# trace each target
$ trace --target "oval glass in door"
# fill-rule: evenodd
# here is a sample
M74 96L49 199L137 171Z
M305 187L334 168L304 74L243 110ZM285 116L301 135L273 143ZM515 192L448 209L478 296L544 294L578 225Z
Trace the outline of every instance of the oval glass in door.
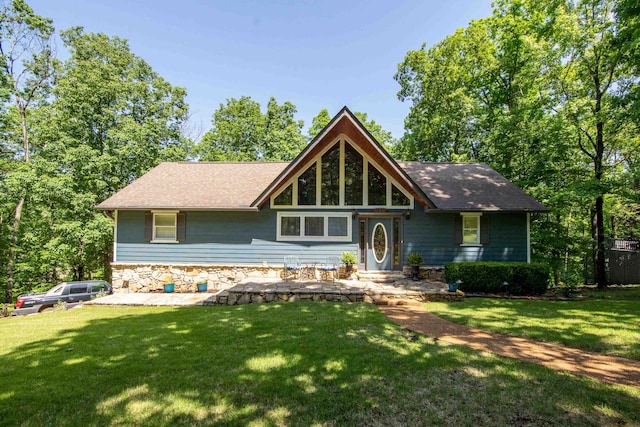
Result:
M388 247L387 231L383 224L379 222L374 226L372 234L372 246L374 258L377 263L382 263L385 259L387 253Z

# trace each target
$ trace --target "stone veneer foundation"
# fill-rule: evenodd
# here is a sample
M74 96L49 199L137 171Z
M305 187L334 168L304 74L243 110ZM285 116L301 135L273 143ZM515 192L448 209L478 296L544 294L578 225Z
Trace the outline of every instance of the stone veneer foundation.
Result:
M122 291L126 289L131 292L162 292L164 284L175 283L175 292L196 292L198 283L207 282L207 292L214 292L228 289L244 281L254 279L283 279L283 267L267 266L231 266L209 265L174 265L152 264L134 264L112 263L112 284L115 292ZM348 278L342 266L339 273L340 278ZM354 265L353 271L350 275L356 274L357 270Z
M135 264L113 263L112 268L112 282L115 292L121 291L128 288L129 292L162 292L164 283L175 283L175 292L196 292L198 283L207 282L207 292L214 292L228 289L244 281L252 279L283 279L283 267L256 266L187 265ZM424 280L443 280L444 272L444 267L420 267L420 278ZM407 277L411 277L411 267L403 267L403 274ZM340 267L339 278L346 278L344 267ZM352 274L358 273L355 266Z

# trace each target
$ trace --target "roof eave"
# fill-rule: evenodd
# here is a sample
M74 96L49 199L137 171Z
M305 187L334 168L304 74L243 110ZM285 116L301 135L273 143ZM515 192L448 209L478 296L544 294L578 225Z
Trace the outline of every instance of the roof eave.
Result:
M546 208L542 209L532 208L520 208L522 209L512 208L505 209L499 208L470 208L466 207L448 208L437 208L432 209L424 208L425 213L453 213L470 212L503 213L543 213L550 212L550 210Z
M154 210L169 210L192 211L247 211L256 212L260 210L258 207L249 206L233 207L224 207L202 206L126 206L107 206L97 205L94 209L103 210Z

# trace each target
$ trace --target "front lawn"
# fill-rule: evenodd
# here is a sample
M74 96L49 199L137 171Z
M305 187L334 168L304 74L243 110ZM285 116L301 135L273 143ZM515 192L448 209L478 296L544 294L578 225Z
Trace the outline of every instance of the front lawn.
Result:
M610 291L590 291L583 294L588 300L562 301L505 299L466 298L464 303L427 303L428 310L439 316L451 321L495 332L537 340L558 343L567 346L640 360L640 299L635 298L636 293L632 291L625 293ZM627 296L624 300L621 295Z
M561 373L540 366L418 337L388 321L374 306L366 304L294 303L215 307L92 307L0 320L0 419L3 425L336 425L591 425L640 424L640 389L614 386Z

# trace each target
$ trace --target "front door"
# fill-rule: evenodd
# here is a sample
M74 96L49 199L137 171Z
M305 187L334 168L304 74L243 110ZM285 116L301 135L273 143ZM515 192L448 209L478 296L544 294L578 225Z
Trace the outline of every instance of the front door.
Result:
M385 217L370 217L367 222L366 269L370 271L393 270L393 264L392 255L393 249L393 234L392 230L393 222L393 218Z

